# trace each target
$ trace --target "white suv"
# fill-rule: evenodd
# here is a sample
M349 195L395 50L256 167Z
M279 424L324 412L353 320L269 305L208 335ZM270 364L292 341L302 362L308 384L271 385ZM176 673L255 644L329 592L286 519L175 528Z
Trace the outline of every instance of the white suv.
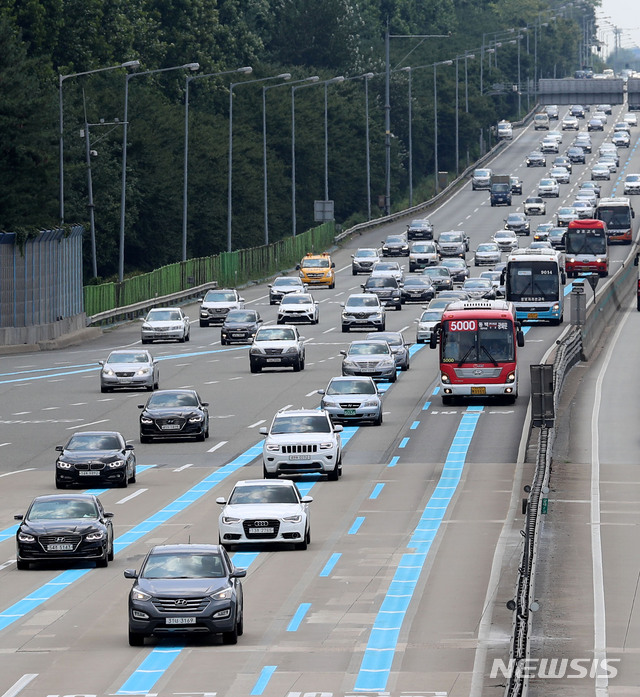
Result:
M233 309L244 309L245 305L244 300L235 289L212 289L207 292L201 302L199 323L201 327L208 326L212 324L223 323L229 311Z
M249 350L250 368L252 373L261 372L264 367L292 367L295 373L304 369L305 361L305 352L304 337L300 335L296 326L290 325L281 325L279 326L263 326L258 329Z
M313 473L326 474L329 480L336 481L342 472L342 443L340 433L343 429L342 425L333 425L327 410L301 410L281 410L275 416L269 429L265 427L260 429L260 433L266 436L263 445L263 474L266 479L275 478L280 474L297 475L303 473Z
M342 332L347 333L353 328L377 329L379 331L385 331L386 319L385 310L378 296L372 293L362 293L360 294L353 294L348 297L346 303L341 304L342 308L341 321Z

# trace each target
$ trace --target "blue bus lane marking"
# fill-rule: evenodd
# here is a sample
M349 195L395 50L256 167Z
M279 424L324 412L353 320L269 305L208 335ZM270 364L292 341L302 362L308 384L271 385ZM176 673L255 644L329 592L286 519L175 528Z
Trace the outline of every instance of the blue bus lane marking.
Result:
M462 418L449 450L439 481L423 512L407 546L411 551L403 555L373 624L355 684L354 691L367 692L384 692L392 666L401 629L432 543L440 527L461 479L469 446L484 407L468 407Z

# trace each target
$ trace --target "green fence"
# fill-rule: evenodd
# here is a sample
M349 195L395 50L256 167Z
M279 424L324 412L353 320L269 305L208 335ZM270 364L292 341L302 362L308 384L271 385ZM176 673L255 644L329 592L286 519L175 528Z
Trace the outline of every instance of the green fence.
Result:
M124 307L153 298L179 292L217 280L219 287L237 287L250 281L263 279L296 265L307 252L322 252L334 244L335 228L334 222L328 222L294 237L288 237L270 245L231 252L209 257L198 258L172 264L141 275L126 279L121 283L110 283L84 287L84 310L88 317L120 307Z

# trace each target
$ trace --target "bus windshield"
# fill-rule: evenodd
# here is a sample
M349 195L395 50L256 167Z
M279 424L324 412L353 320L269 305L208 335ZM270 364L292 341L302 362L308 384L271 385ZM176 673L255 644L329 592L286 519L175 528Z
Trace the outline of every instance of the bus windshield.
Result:
M595 230L581 229L583 230L570 230L565 233L566 254L571 255L585 254L588 255L604 255L607 251L607 243L604 231L599 229Z
M442 334L441 359L443 363L453 363L461 366L466 363L490 363L497 365L502 362L515 362L515 354L514 335L512 323L508 320L482 320L470 319L468 320L449 320L444 323L444 330Z
M513 261L508 264L507 273L508 297L510 301L554 302L558 299L560 288L560 281L557 263L550 261Z
M631 228L631 217L630 208L626 206L598 206L598 218L604 222L609 230L616 230Z

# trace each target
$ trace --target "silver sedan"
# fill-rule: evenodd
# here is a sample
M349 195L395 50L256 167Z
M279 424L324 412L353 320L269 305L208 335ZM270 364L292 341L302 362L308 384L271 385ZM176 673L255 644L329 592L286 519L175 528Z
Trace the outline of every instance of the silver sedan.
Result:
M147 350L122 350L113 350L106 360L99 362L102 367L100 374L100 385L102 393L110 392L115 388L144 388L150 391L159 387L159 369L158 364Z

